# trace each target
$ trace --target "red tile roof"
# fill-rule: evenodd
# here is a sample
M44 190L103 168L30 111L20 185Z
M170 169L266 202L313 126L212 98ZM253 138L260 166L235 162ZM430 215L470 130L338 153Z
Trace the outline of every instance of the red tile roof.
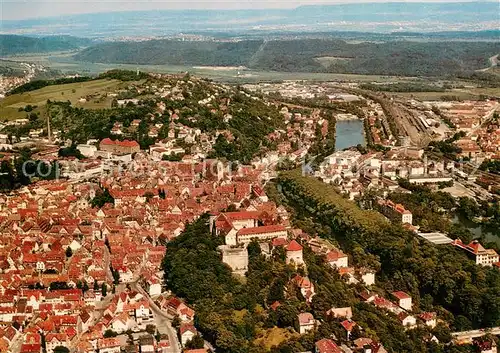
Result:
M312 314L307 312L305 313L300 313L298 316L299 320L299 324L301 324L301 325L314 323L314 318Z
M335 342L330 339L325 338L315 343L317 353L340 353L342 352L340 348L335 344Z
M405 299L407 299L411 298L408 294L402 291L397 291L392 293L393 296L400 300Z
M105 145L115 145L123 147L139 147L139 145L136 141L132 141L128 140L120 141L118 140L114 141L108 138L104 138L100 143L100 144Z
M348 320L344 320L341 324L345 329L347 331L351 332L352 330L356 325L357 324L353 321Z
M298 241L292 240L288 246L287 245L286 251L302 251L303 247L297 242Z
M282 231L286 231L286 227L279 225L271 225L269 226L265 226L249 228L244 228L240 229L237 233L237 235L241 236L242 235L247 235L260 234L277 232Z

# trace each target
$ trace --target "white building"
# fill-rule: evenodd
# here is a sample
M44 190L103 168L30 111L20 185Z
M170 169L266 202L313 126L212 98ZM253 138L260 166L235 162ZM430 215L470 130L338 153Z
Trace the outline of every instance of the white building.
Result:
M493 264L499 263L500 259L498 255L495 250L491 249L486 249L477 241L472 241L470 244L466 245L459 239L457 239L452 242L452 245L465 250L474 257L476 264L486 266L493 266Z
M303 248L297 241L293 240L292 240L288 246L286 248L286 264L302 265L304 264L303 257Z
M416 319L414 316L410 315L405 312L400 312L402 313L398 314L398 318L403 326L410 329L416 327Z
M331 266L335 268L341 268L348 267L348 256L341 251L334 249L336 250L332 250L327 253L326 258L327 261L330 265Z
M301 313L298 315L299 327L299 332L301 335L306 333L314 329L316 324L316 321L311 313Z
M398 305L402 308L408 311L412 311L412 298L406 293L402 291L397 291L392 293L392 296L396 298L397 300Z
M419 315L419 318L423 321L425 325L431 328L433 328L436 326L437 322L436 317L436 313L434 312L424 312Z
M182 346L185 346L187 342L192 341L193 337L197 335L197 331L195 327L193 325L187 324L186 325L182 325L179 330L180 330L180 334Z
M80 144L76 146L77 150L80 151L81 154L86 157L93 157L97 151L97 147L93 145L84 144Z
M249 244L254 238L258 241L265 241L270 240L276 238L287 238L287 232L285 227L280 225L270 225L266 226L247 228L243 228L237 231L231 230L226 236L226 245Z
M236 247L227 245L223 245L218 248L222 253L222 261L231 267L233 272L240 275L244 275L248 270L248 253L246 245L240 247Z
M375 284L375 273L373 270L365 269L360 269L361 279L367 287Z

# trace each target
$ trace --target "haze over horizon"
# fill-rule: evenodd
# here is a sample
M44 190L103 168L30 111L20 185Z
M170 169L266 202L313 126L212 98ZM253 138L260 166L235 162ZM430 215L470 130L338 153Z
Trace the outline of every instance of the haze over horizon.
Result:
M75 0L58 1L50 0L1 0L0 7L0 17L2 21L33 19L72 15L99 13L133 11L176 10L235 10L258 9L289 9L307 5L326 5L376 3L450 3L479 2L496 2L484 0L483 1L427 0L387 1L383 0L355 0L351 1L339 0L275 0L271 2L263 0L253 0L241 1L229 0L207 1L200 0L168 1L140 0L123 2L118 0L97 1Z

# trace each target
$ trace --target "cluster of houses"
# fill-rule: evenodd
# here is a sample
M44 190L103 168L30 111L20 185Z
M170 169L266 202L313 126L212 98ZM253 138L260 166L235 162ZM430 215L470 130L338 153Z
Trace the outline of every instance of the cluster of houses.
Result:
M363 331L356 322L352 320L353 315L351 306L341 308L332 308L325 313L331 317L339 319L339 325L341 325L344 331L349 345L344 344L340 346L332 339L322 339L316 343L316 352L327 353L360 352L367 353L376 352L380 353L387 352L381 343L366 337L362 337L355 339L351 339L352 332L356 329ZM401 324L407 329L411 329L421 325L433 328L438 324L436 313L432 312L423 312L417 315L412 314L412 300L410 296L404 292L398 291L391 293L394 302L386 299L376 294L365 291L360 294L361 299L366 303L370 303L378 308L396 315ZM311 313L303 312L298 315L297 320L300 334L304 334L312 330L316 329L322 323L315 319ZM432 337L432 340L437 341L437 338Z
M396 144L396 140L395 136L393 136L386 117L384 111L379 103L369 100L367 100L368 107L363 108L369 130L370 136L373 144L385 146L393 146Z
M60 158L56 147L45 147L36 156L49 161L58 160L66 179L37 182L0 197L0 352L51 353L59 346L70 347L77 353L110 353L129 352L168 353L173 347L184 346L198 334L194 322L195 311L178 298L165 294L161 266L167 243L182 233L186 224L209 212L211 230L225 240L219 248L222 260L238 275L244 276L248 269L248 244L256 239L264 255L270 256L275 248L284 248L286 263L304 271L293 277L288 285L298 288L306 304L310 304L316 292L315 285L308 276L303 256L304 245L320 256L349 283L369 287L375 285L375 271L371 268L350 266L348 255L335 245L291 227L288 210L268 200L263 186L275 173L274 169L284 157L294 162L300 161L320 135L324 138L329 132L329 121L318 109L309 114L292 112L285 106L281 111L286 126L266 136L277 148L235 170L218 161L206 158L219 135L230 141L234 138L228 129L210 135L181 123L178 110L170 112L170 125L148 124L148 135L157 141L146 151L141 151L139 143L130 138L143 122L137 118L126 127L117 122L110 131L112 138L89 141L76 147L88 159ZM384 155L377 153L362 154L352 150L336 152L325 159L315 174L326 182L334 184L352 200L370 187L391 191L398 190L396 177L404 177L415 183L450 181L444 163L423 164L421 149L401 148ZM432 328L436 325L436 313L413 314L411 297L402 292L391 293L396 303L366 291L362 300L397 314L403 326L413 329L419 321ZM384 127L383 110L372 101L368 112L372 134L384 144L393 145L393 136L381 137ZM466 245L457 242L453 244L475 255L478 264L498 263L498 256L475 243ZM170 82L162 87L147 87L159 97L184 100L182 85ZM348 338L357 324L352 320L352 308L331 308L328 314L341 319ZM365 353L384 353L382 344L366 338L351 341L353 350ZM391 201L380 200L380 206L398 216L402 223L412 224L412 213ZM158 334L158 319L179 317L181 324L173 336ZM316 328L319 323L310 313L304 312L297 317L300 335ZM226 123L233 118L227 113L228 99L216 98L218 92L207 92L207 98L199 101L200 105L211 108L214 100L219 99ZM343 352L331 338L315 342L318 353ZM331 100L353 101L360 97L343 95L318 87L319 93L331 95ZM92 201L106 193L114 200L99 208L92 207ZM137 104L138 100L119 100L118 105ZM157 103L157 113L166 113L165 103ZM9 144L8 136L0 135L0 143ZM2 160L12 161L14 156L6 152ZM205 353L207 349L185 350L190 353ZM175 155L179 157L178 163L166 160ZM8 124L23 124L29 121L15 121ZM277 302L271 307L275 310L281 304Z
M396 180L400 178L405 179L414 184L437 184L443 182L449 182L453 180L450 170L452 166L442 162L426 161L423 155L424 150L412 148L401 147L394 148L386 154L374 152L363 154L353 149L338 151L326 157L314 174L323 181L337 186L340 191L352 199L363 194L367 189L374 188L386 193L393 191L407 191L399 187Z
M181 340L187 342L194 315L193 309L162 301L163 281L160 265L165 253L164 244L181 233L186 223L191 222L206 212L217 212L232 206L247 208L249 213L261 211L259 219L268 226L279 223L279 232L289 226L286 211L267 201L261 182L263 170L248 166L233 174L224 173L214 160L197 163L158 161L146 153L136 151L133 162L136 169L119 172L112 170L101 175L98 179L41 181L24 187L9 195L0 195L0 316L2 335L0 346L22 353L40 352L42 343L49 353L57 346L71 347L85 353L104 352L118 352L129 345L108 334L124 335L131 332L138 335L130 345L138 347L153 347L151 352L170 352L169 348L178 344L165 337L145 337L148 326L156 325L152 304L166 313L174 309L183 322ZM130 153L137 147L135 142L117 142L110 139L101 142L101 148L113 154ZM114 200L100 208L93 208L90 201L106 189ZM248 242L248 234L241 232L234 238L237 243ZM98 159L91 159L83 163L105 164ZM135 283L141 287L135 291L128 288Z
M346 93L338 89L338 86L352 87L356 87L357 83L337 82L330 82L314 83L299 81L285 81L278 83L269 83L245 84L243 87L248 90L266 94L270 94L279 93L282 97L291 98L298 98L307 99L321 97L325 97L334 102L353 102L358 101L363 98L356 95Z
M461 131L470 132L481 125L486 120L491 117L498 107L498 102L490 100L486 100L484 101L475 101L453 102L444 102L434 103L440 110L442 114L446 116L456 127L457 130Z
M484 153L486 158L500 160L500 123L497 119L497 121L493 121L485 127L481 128L476 131L477 138L476 140L480 147Z

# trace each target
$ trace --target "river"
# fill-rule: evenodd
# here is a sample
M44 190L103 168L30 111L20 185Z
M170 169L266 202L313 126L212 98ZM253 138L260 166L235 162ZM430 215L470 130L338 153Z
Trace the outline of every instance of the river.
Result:
M475 239L477 239L484 235L487 242L496 242L500 247L500 234L498 230L492 229L473 222L469 220L462 217L455 216L451 222L460 224L464 226L473 234Z
M363 120L341 120L336 122L336 150L338 151L361 144L361 145L365 146L364 129Z

